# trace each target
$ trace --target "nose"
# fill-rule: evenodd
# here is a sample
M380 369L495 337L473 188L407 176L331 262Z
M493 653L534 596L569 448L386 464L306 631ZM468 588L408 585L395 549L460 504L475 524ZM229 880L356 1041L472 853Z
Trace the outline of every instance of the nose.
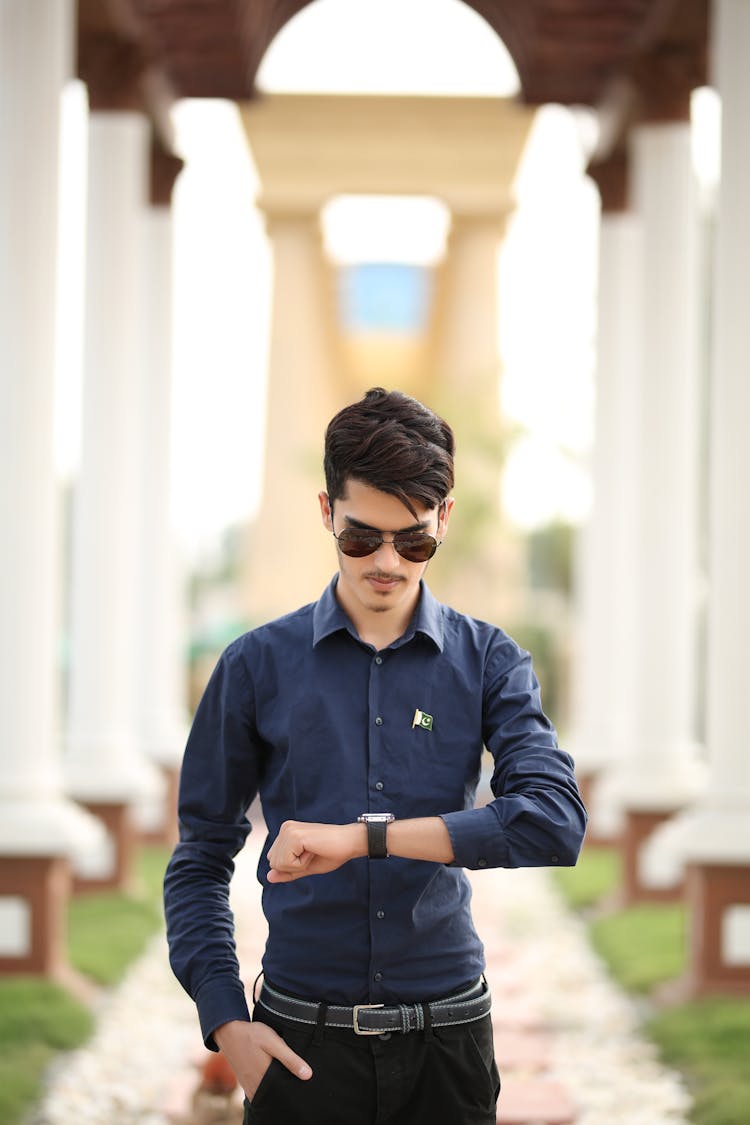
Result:
M393 539L387 540L383 539L383 541L376 551L374 557L383 570L390 569L395 565L399 566L402 560L393 543Z

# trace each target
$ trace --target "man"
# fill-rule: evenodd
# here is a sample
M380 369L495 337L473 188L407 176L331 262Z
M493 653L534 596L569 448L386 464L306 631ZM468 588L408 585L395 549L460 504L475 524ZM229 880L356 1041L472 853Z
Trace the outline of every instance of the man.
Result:
M245 1124L304 1125L488 1125L495 1121L499 1079L494 1059L482 945L472 925L466 869L575 864L586 822L569 756L558 748L554 730L542 711L530 659L503 631L438 604L422 580L429 561L446 536L452 509L454 435L442 418L406 395L377 388L333 417L325 436L325 491L318 496L324 526L335 538L339 571L318 602L249 632L224 651L199 705L184 758L180 804L181 837L166 874L165 897L172 966L197 1005L206 1044L224 1051L245 1092ZM235 856L250 830L245 811L259 792L268 833L258 871L269 928L260 993L250 1020L235 954L228 891ZM473 807L484 746L494 756L493 802Z

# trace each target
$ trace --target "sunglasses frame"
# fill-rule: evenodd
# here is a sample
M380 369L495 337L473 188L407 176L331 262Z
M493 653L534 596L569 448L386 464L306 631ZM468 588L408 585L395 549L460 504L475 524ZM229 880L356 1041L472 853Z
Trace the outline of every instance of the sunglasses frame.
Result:
M331 522L332 534L342 552L346 557L357 558L365 558L375 553L385 543L393 546L394 550L406 561L419 564L428 562L435 554L442 541L435 536L428 532L418 530L393 532L390 540L385 539L383 533L375 529L361 528L346 528L337 535L333 526L333 514L331 511ZM429 540L433 546L430 553L426 558L414 559L410 558L399 549L399 539L403 544L409 540L423 542ZM361 536L363 541L371 539L374 545L371 549L360 554L352 554L346 551L341 544L341 536L351 532L356 536ZM438 527L444 505L444 501L440 506L438 513Z

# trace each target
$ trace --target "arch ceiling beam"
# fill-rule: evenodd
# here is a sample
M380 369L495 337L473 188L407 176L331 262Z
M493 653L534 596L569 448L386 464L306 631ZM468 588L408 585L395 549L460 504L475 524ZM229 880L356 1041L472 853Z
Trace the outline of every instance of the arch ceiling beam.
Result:
M499 34L515 61L521 84L521 100L530 105L552 102L597 106L604 104L624 78L640 84L652 61L658 58L662 74L661 97L666 98L674 74L690 74L690 82L704 74L708 0L522 0L464 0ZM222 97L241 101L253 98L255 77L266 50L279 30L312 0L79 0L81 59L86 59L85 43L99 43L101 59L98 69L88 66L101 86L106 89L107 73L116 77L122 61L114 46L119 39L122 52L135 57L150 75L159 74L160 89L177 97ZM108 48L112 66L107 68L100 44L108 37L113 41Z

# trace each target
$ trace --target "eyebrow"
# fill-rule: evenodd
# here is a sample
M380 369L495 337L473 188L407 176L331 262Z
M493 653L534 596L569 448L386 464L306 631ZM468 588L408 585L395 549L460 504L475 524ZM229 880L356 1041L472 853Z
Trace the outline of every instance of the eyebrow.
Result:
M356 529L370 531L382 534L382 529L369 525L350 516L346 515L343 517L351 528ZM399 529L395 531L386 531L386 534L402 534L410 532L424 531L430 526L431 520L420 521L408 527Z

